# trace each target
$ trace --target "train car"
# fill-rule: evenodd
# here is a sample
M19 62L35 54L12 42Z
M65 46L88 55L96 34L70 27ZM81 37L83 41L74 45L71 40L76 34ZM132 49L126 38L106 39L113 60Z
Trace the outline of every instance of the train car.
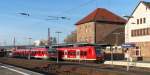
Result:
M51 59L57 59L57 52L56 48L49 48L48 52L50 60Z
M45 59L49 58L48 49L46 48L24 48L22 49L15 49L12 53L12 57L22 57L26 58L30 56L32 58L36 58Z
M100 47L90 46L84 46L80 47L73 47L61 48L57 48L59 55L59 59L66 60L80 60L78 61L82 60L81 61L83 60L90 61L103 62L104 60L104 55Z

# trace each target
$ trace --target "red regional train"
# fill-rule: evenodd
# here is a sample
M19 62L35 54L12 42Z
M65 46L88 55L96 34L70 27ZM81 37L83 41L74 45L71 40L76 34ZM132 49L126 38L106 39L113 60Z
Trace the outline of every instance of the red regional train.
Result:
M78 61L82 60L81 61L83 60L90 61L103 62L104 60L104 54L102 50L101 51L101 47L89 46L80 46L82 47L78 46L80 47L68 47L64 48L66 47L61 48L57 48L58 52L59 56L58 54L59 59L66 60L80 60Z
M49 59L47 58L57 59L57 56L59 60L77 60L81 61L79 60L83 61L81 60L85 61L83 60L90 61L103 62L104 60L104 54L102 50L103 47L102 46L86 45L75 46L71 45L68 46L69 45L64 46L53 46L52 48L40 47L35 47L21 48L17 48L13 51L12 52L12 57L23 57L27 58L30 54L31 58L32 58Z
M49 58L48 48L42 47L34 47L30 48L19 48L15 49L12 53L12 57L25 57L26 58L30 55L31 58L36 58L45 59Z

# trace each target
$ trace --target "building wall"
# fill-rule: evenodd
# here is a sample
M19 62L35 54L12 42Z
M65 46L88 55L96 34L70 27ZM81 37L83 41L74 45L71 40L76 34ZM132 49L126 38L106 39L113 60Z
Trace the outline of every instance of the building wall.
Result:
M99 43L108 44L115 45L116 43L116 39L117 41L117 45L119 45L123 43L124 43L124 28L121 27L124 25L111 24L107 23L106 25L106 23L94 22L96 23L92 22L88 22L90 23L80 24L82 25L77 25L77 42L83 42L92 43L96 43L100 44ZM116 35L112 33L120 33L120 34L116 36Z
M138 46L140 48L142 57L143 57L143 60L148 61L150 61L150 50L149 52L150 48L150 33L149 35L150 29L149 30L150 26L150 9L146 7L143 3L140 3L138 7L136 9L132 15L133 17L132 19L131 17L125 27L125 42L128 43L135 43L137 47ZM131 32L136 30L139 30L135 32L137 33L135 34L139 34L135 36L133 36L133 32ZM141 24L139 23L138 25L137 19L140 19L138 20L142 19L142 23ZM147 29L146 32L148 34L144 35L143 34L145 33L143 29ZM145 21L145 22L144 24L143 20L144 22L143 18L147 19Z
M119 28L117 29L110 34L108 34L108 36L103 39L105 43L112 45L122 45L124 42L125 41L124 28ZM121 34L117 34L117 35L113 33L119 33Z
M77 42L84 42L91 43L95 43L95 23L93 22L88 22L90 23L86 23L79 25L76 26L77 30Z
M136 46L140 46L139 47L141 50L141 56L142 56L144 61L150 61L150 42L136 42Z
M97 21L96 26L96 43L105 43L113 45L119 45L123 43L124 43L124 29L123 25L117 24L112 24L106 23L108 24L104 23L98 23ZM119 33L117 35L114 33Z
M131 31L134 30L148 28L150 28L150 12L149 14L150 11L146 6L141 3L136 9L132 16L134 17L132 19L131 17L126 25L125 30L125 38L126 36L125 41L126 43L131 42L146 42L150 41L150 39L146 39L149 38L150 38L150 35L140 36L132 37L131 35ZM147 23L137 24L137 19L141 19L139 18L146 18L146 22Z

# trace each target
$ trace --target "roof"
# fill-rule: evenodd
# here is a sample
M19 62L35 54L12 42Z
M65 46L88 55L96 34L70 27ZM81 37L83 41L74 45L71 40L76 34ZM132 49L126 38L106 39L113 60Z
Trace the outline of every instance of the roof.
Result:
M140 1L133 11L130 16L134 17L132 16L140 4L142 3L150 9L150 2L142 1ZM129 17L128 20L130 19Z
M142 1L141 2L147 6L149 9L150 7L150 2Z
M97 8L96 10L91 13L87 16L82 19L75 24L78 25L89 22L98 22L96 21L103 22L110 22L117 23L121 23L125 24L126 22L126 20L119 16L111 12L106 9L102 8Z

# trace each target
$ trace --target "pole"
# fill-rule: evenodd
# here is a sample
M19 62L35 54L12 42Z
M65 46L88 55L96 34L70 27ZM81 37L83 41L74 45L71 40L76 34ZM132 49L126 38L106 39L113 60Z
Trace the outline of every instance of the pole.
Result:
M13 41L14 49L16 49L16 38L14 37Z
M59 32L56 32L58 37L57 38L57 44L59 47L59 34L62 32L57 31ZM57 49L57 64L59 61L59 51Z
M28 60L32 59L31 58L31 47L29 47L29 50ZM28 38L29 42L29 46L31 45L31 39L33 38Z
M118 35L122 34L120 33L113 33L115 36L115 45L114 49L117 49L116 47L118 46ZM113 64L114 59L113 54L113 49L111 48L110 47L111 52L111 56L112 66Z
M51 44L50 32L50 28L48 28L48 44L49 48Z
M110 47L111 53L111 57L112 65L113 67L113 50L111 45Z
M129 71L130 64L129 57L127 59L127 71Z

